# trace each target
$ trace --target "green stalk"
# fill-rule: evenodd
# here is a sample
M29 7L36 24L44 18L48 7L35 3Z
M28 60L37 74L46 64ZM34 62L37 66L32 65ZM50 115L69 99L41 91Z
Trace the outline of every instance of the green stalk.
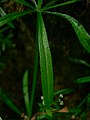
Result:
M70 1L58 4L48 7L45 7L41 10L46 10L58 7L62 6L76 2L81 1L82 0L72 0L74 1L71 0Z
M38 0L38 9L41 9L43 1L44 0Z
M35 55L34 66L34 70L33 79L32 88L31 95L30 108L30 113L29 117L31 117L32 113L33 104L35 95L36 83L37 78L38 66L38 49L37 38L36 40L36 44Z

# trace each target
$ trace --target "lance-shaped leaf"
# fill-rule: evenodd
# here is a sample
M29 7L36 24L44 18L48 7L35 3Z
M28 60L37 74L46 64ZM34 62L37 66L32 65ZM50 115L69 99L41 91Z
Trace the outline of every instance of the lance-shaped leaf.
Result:
M21 113L17 107L15 105L7 96L4 92L2 92L1 88L0 90L0 97L7 106L15 112L19 114L20 116L21 114Z
M43 7L43 10L46 10L58 7L63 6L77 2L82 1L80 0L70 0L59 4L59 2L57 5L57 3L54 5L52 5L53 3L57 1L58 0L54 0L52 1L51 1L46 5ZM49 5L49 6L48 7L48 5Z
M51 103L52 105L53 95L53 75L52 60L49 46L48 41L47 35L44 23L41 13L38 13L37 19L38 21L38 26L37 30L38 28L38 34L37 32L38 36L38 45L39 47L40 61L41 77L42 81L42 88L44 99L45 104L47 108L50 108Z
M52 0L46 4L43 8L46 8L51 5L58 1L59 0Z
M17 18L25 15L31 12L34 12L34 10L30 11L32 10L25 10L27 11L19 12L11 13L6 15L2 17L0 17L0 26L1 26L13 20L17 19Z
M29 98L28 87L28 72L27 70L24 74L23 79L23 89L24 99L25 103L28 116L30 115L30 103L28 102L30 102Z
M26 6L30 7L32 9L36 9L31 5L29 4L31 3L29 3L24 0L14 0L17 2Z
M38 8L40 9L42 5L43 1L44 0L38 0Z
M55 92L54 95L63 94L65 95L70 93L74 91L74 89L68 88L64 88L66 89L62 89Z
M88 77L83 77L76 80L75 82L78 83L83 83L90 82L90 76L86 76Z
M4 10L0 7L0 12L1 16L5 16L6 14ZM11 23L8 23L8 24L11 28L15 28L13 24L14 23L9 22Z
M56 15L61 16L69 21L72 25L72 27L73 27L80 42L85 49L90 53L90 36L85 29L77 20L70 16L65 14L54 12L46 12L48 13Z
M80 64L85 65L85 66L90 68L90 64L85 61L81 59L75 58L69 58L70 61L76 63L76 64Z

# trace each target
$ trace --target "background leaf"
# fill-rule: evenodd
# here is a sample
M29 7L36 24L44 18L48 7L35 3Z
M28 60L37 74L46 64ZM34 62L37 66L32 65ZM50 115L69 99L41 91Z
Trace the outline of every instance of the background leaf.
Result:
M86 76L88 77L83 77L76 80L75 82L78 83L83 83L90 82L90 76Z
M53 93L53 75L52 60L49 46L48 41L47 35L44 23L41 13L38 13L37 20L38 18L38 34L37 32L38 36L38 44L39 48L40 60L41 76L42 82L42 88L44 99L45 104L47 108L50 108L51 103L52 105Z
M32 10L25 10L27 11L19 12L11 13L6 15L2 17L0 17L0 26L1 26L13 20L18 18L19 17L23 16L31 12L34 12L34 10L30 11Z
M56 8L62 6L63 6L74 3L82 0L71 0L61 3L56 3L55 5L51 5L57 1L58 0L53 0L51 1L48 3L46 3L48 4L43 7L43 10L46 10Z
M29 7L33 9L36 9L31 5L29 4L31 3L29 3L24 0L14 0L17 2L24 5Z
M90 36L85 29L77 20L70 16L65 14L54 12L46 12L48 13L56 15L61 16L69 21L72 25L72 27L73 27L80 42L83 47L90 53Z
M0 97L7 106L15 112L19 114L20 116L21 114L21 112L19 110L14 104L6 95L4 92L2 92L1 88L0 90Z
M62 89L55 92L54 95L62 94L67 95L65 94L69 94L75 90L70 88L64 88L66 89Z
M6 14L4 10L0 7L0 12L1 16L5 16ZM9 22L11 23L8 23L9 27L14 28L15 28L13 24L14 23Z
M28 72L27 70L24 74L23 79L23 89L24 99L25 103L28 116L30 115L30 103L28 102L30 102L29 98L28 87Z
M49 117L52 117L52 112L48 109L46 109L46 112Z
M90 64L85 61L81 59L75 58L69 58L70 61L76 63L76 64L80 64L85 65L85 66L90 68Z
M39 64L38 59L39 58L38 54L39 50L38 52L38 44L37 35L36 38L36 44L35 53L34 64L34 68L33 77L32 88L31 93L30 106L30 118L32 114L32 110L35 96L36 86L37 79L38 69L38 62Z

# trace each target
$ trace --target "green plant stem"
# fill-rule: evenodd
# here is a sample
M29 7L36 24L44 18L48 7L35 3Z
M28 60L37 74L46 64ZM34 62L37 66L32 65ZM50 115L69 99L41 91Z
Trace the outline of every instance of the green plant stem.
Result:
M46 10L58 7L62 6L76 2L80 1L82 0L70 0L70 1L58 4L48 7L46 6L41 10Z
M34 66L34 70L33 79L32 88L31 95L30 108L30 113L29 117L31 117L32 113L33 104L35 95L36 81L37 79L38 65L38 48L37 39L36 41L36 46L35 55Z
M41 9L43 1L44 0L38 0L38 8Z

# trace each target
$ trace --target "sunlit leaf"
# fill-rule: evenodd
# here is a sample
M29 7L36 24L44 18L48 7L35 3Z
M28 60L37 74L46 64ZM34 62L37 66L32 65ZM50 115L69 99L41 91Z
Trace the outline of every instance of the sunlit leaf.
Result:
M24 99L25 103L28 116L29 116L30 112L30 103L28 102L30 102L29 98L28 85L28 72L27 70L24 74L23 79L23 89Z
M90 76L86 76L88 77L83 77L76 80L75 82L78 83L83 83L90 82Z
M72 27L73 27L80 42L85 49L90 53L90 36L84 28L77 20L70 16L65 14L54 12L46 12L48 13L60 16L68 20L72 25Z
M11 13L6 15L2 17L0 17L0 26L1 26L9 22L18 18L27 14L31 12L34 12L34 10L30 11L32 10L25 10L27 11L19 12Z
M11 109L15 112L19 114L20 116L21 114L21 112L19 110L12 101L8 98L4 92L2 92L1 88L0 91L0 97L5 104Z
M47 35L44 23L41 13L38 13L38 19L37 17L38 21L38 34L37 32L38 36L38 44L39 48L40 60L41 76L42 82L42 88L44 99L45 104L47 108L50 108L51 103L52 105L53 93L53 75L52 60L49 46L48 41Z

